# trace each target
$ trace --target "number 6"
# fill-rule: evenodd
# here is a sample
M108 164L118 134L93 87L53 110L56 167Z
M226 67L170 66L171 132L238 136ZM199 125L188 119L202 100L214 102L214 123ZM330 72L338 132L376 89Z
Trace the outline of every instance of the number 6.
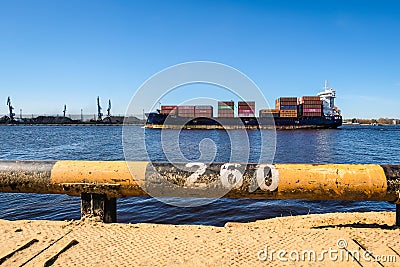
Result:
M240 164L226 163L221 166L220 173L220 177L222 185L226 188L229 189L235 188L236 189L241 187L243 183L242 174L238 169L235 168L242 166Z

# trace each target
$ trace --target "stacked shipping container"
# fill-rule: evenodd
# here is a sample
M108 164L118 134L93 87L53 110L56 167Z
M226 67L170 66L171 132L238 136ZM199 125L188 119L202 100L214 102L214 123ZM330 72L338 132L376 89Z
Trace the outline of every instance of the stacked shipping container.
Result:
M195 117L203 117L212 118L213 116L213 107L208 105L203 105L199 106L195 106L195 114L194 112Z
M232 101L222 101L218 102L218 117L225 118L233 118L234 116L234 102Z
M272 115L274 117L280 117L295 118L299 116L312 117L323 116L322 102L319 96L304 96L298 99L295 97L282 97L275 100L276 109L261 109L259 112L259 117L268 117ZM161 106L161 114L177 116L191 118L200 117L213 118L213 107L210 105L186 106ZM220 101L218 104L218 117L225 118L234 118L234 101ZM255 111L255 101L250 101L248 102L240 101L238 103L238 117L254 117Z
M293 118L298 117L298 113L297 109L298 109L297 101L297 97L282 97L277 99L276 99L275 103L276 107L276 109L280 110L280 117L286 117Z
M238 104L238 116L241 117L254 117L255 103L254 101L245 102L243 101L239 101Z
M205 117L209 118L213 117L213 107L208 105L200 105L198 106L161 106L160 114L176 116L191 118L198 117Z
M193 118L195 117L195 106L178 106L178 116L182 117Z
M300 98L299 99L299 110L301 115L305 117L317 117L322 115L322 101L321 101L319 96L304 96Z

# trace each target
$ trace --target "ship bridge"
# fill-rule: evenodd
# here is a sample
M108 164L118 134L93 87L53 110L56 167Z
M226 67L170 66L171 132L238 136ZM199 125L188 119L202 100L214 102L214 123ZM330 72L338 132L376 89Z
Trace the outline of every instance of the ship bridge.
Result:
M323 111L326 116L340 115L340 112L337 107L336 108L334 104L334 100L336 97L336 92L333 88L329 88L328 85L328 80L326 80L325 83L324 91L317 94L320 98L322 100L323 106Z

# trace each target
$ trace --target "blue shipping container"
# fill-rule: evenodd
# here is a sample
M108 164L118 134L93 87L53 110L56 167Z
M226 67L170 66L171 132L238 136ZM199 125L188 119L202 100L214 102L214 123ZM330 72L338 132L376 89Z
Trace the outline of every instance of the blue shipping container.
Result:
M289 106L280 106L280 110L297 110L297 105L291 105Z

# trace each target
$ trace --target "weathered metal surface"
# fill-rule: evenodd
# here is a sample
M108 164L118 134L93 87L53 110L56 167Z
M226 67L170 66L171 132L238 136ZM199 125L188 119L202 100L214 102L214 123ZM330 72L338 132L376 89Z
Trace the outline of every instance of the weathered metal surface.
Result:
M286 199L337 200L395 200L395 194L388 194L385 174L379 165L349 165L329 164L321 165L299 164L277 164L273 165L261 164L214 163L209 166L201 163L173 164L165 163L153 163L147 167L145 187L147 192L152 195L163 196L198 197L219 197L223 196L235 198Z
M51 188L50 183L51 171L56 161L0 161L0 192L10 192L33 193L51 193L52 190L57 191L57 188Z
M386 179L387 179L388 189L387 188L388 194L393 194L397 195L397 199L394 200L395 203L400 204L400 166L398 165L381 165L385 173Z
M147 195L142 188L144 181L146 167L149 162L135 162L113 161L57 161L54 166L51 173L51 184L62 184L64 192L70 195L79 195L83 192L101 194L105 194L109 197L138 196L142 196Z
M169 163L86 161L0 161L0 192L17 192L80 195L84 193L107 195L108 199L117 197L150 195L155 196L203 197L215 198L219 197L242 198L277 199L341 200L371 200L396 202L399 198L400 186L400 166L394 165L370 165L330 164L272 164L213 163L209 165L202 163Z
M311 165L303 164L283 164L277 166L278 171L281 178L278 187L278 198L293 198L317 200L394 200L395 196L387 194L387 184L385 175L382 168L378 165L369 165L357 164L353 165L347 164L324 164L320 165L316 164Z
M64 193L72 196L78 196L82 194L84 191L84 193L93 194L104 194L108 196L109 197L123 197L122 193L121 192L121 185L119 184L100 183L88 182L87 183L83 182L81 183L60 183L59 186L63 188L62 189Z

